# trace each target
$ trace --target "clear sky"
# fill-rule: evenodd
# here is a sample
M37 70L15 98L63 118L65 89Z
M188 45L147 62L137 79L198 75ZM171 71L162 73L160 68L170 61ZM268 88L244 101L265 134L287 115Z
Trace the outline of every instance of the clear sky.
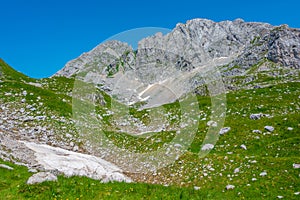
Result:
M174 1L153 0L149 1L123 0L107 0L103 1L99 0L0 0L0 57L13 67L29 76L37 78L50 76L64 66L67 61L77 57L82 53L88 51L111 36L130 29L144 27L159 27L173 29L178 22L185 23L187 20L195 18L207 18L215 21L232 20L238 18L242 18L246 21L253 21L266 22L274 25L287 24L291 27L300 28L300 3L296 0L271 1L255 0L243 1L193 0Z

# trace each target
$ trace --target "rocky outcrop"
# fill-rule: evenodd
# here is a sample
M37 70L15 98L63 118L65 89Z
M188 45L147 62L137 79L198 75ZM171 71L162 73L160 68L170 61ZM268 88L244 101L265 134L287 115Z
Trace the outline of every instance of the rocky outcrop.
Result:
M227 89L234 89L246 87L261 87L261 85L248 84L258 79L257 72L272 71L264 74L271 77L288 76L295 73L291 70L300 68L300 30L290 28L285 25L275 27L267 23L245 22L240 19L229 21L216 22L205 19L193 19L184 24L179 23L171 32L165 35L159 33L141 40L136 51L131 48L128 44L117 41L110 41L99 45L88 53L84 53L78 58L68 62L64 68L55 74L55 76L74 76L78 79L96 84L111 95L117 96L120 101L127 103L138 102L140 93L150 86L158 84L175 92L174 97L168 97L163 101L154 104L159 105L173 101L177 98L196 89L197 94L205 93L198 88L205 84L203 77L209 70L219 70L224 78L224 82ZM155 89L151 88L151 96L160 96L161 89Z
M55 74L56 75L70 77L73 75L77 75L84 72L88 73L93 71L102 74L103 73L108 73L107 67L111 64L115 62L117 58L120 58L125 52L132 51L132 49L128 44L117 41L109 41L107 42L99 45L90 51L86 53L84 53L77 58L68 62L63 69L62 69Z
M292 68L299 69L300 69L300 30L298 29L290 29L286 25L279 27L275 28L271 31L270 35L269 44L268 42L269 50L267 56L268 59L276 63L279 63L285 66L288 66Z

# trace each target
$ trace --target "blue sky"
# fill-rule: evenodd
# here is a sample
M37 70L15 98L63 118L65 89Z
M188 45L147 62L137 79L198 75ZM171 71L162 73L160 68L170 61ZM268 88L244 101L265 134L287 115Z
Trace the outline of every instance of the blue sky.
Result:
M216 21L229 20L233 20L237 18L242 18L246 21L255 21L266 22L274 25L287 24L291 27L300 28L300 16L299 12L300 4L297 0L271 1L254 0L248 1L220 1L216 0L210 1L191 0L177 1L159 1L155 0L149 1L122 1L78 0L0 0L1 9L0 14L0 57L13 67L29 76L37 78L46 77L50 76L63 67L66 62L78 56L82 53L88 51L100 43L114 35L127 30L144 27L160 27L169 29L173 29L178 22L185 23L187 20L195 18L207 18Z

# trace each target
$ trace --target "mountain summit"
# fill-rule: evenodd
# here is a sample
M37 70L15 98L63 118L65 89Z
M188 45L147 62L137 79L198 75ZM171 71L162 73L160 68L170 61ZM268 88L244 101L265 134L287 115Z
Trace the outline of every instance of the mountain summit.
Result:
M138 101L130 98L139 94L137 93L128 95L127 89L143 91L150 85L165 83L165 87L172 88L178 97L198 88L205 82L198 77L203 76L203 67L217 69L222 74L226 88L231 89L258 87L263 86L263 79L261 85L252 85L247 83L258 79L257 72L263 73L273 72L268 76L288 76L296 70L294 74L298 74L300 67L300 30L291 28L286 25L274 26L266 23L246 22L240 19L229 21L216 22L205 19L193 19L184 24L179 23L171 32L165 35L158 33L153 36L142 39L139 43L137 50L133 50L128 44L118 41L109 41L99 45L90 51L67 63L64 68L57 72L54 76L64 76L68 77L75 76L79 79L101 85L109 94L118 96L121 101L128 103ZM168 98L158 104L172 102L176 98ZM159 92L152 88L151 96L155 96ZM178 83L173 81L179 77L186 77ZM171 85L182 85L179 89ZM237 85L236 78L241 79ZM131 76L124 78L124 74ZM117 85L120 80L123 84ZM197 93L202 93L201 89Z

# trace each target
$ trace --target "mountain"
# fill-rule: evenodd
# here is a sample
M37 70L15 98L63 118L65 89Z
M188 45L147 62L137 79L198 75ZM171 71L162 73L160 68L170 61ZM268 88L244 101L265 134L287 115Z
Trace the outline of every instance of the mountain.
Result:
M146 198L193 199L205 198L214 199L242 199L281 198L296 199L300 193L299 175L300 107L299 101L300 95L300 30L283 25L275 27L269 24L248 22L238 19L234 21L215 22L204 19L193 19L184 24L178 24L169 34L163 35L159 33L140 41L137 49L132 49L130 45L119 41L109 41L99 45L90 51L71 61L52 77L41 79L33 79L21 74L0 59L0 199L18 199L31 198L47 199L84 198L89 199L122 198L126 197L135 199ZM39 184L33 184L45 180L55 181ZM105 183L111 181L124 181L124 183Z
M277 83L282 76L285 80L298 80L300 64L300 30L291 28L286 25L275 27L265 23L246 22L242 20L215 22L204 19L193 19L184 24L178 24L169 34L163 35L159 33L140 41L137 50L133 50L128 44L117 41L111 41L99 45L90 51L67 63L63 69L57 72L54 76L64 76L69 77L74 76L78 79L99 84L111 95L116 95L123 103L138 102L138 93L145 90L149 85L153 86L160 83L174 91L177 97L181 97L203 85L203 71L202 67L219 70L227 89L233 90L244 88L262 87L266 84L263 78L271 78ZM149 106L173 102L176 98L172 96L161 101L149 98L148 102ZM154 88L150 86L152 98L158 93L161 87ZM130 93L126 92L128 88L138 91ZM146 98L144 94L140 99ZM175 81L179 77L185 77Z

